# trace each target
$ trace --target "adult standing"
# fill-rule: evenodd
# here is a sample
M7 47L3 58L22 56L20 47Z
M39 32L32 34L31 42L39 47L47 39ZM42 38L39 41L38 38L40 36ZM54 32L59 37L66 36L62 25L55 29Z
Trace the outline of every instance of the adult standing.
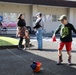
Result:
M23 37L25 36L26 24L25 20L24 19L24 15L22 14L21 13L19 17L18 20L19 18L17 25L17 34L20 38L18 46L18 49L21 49L22 47Z
M42 50L43 43L42 45L43 41L42 40L42 36L43 24L42 17L42 13L38 12L40 13L37 13L36 17L37 15L37 18L34 28L35 29L38 31L36 33L38 45L38 50Z

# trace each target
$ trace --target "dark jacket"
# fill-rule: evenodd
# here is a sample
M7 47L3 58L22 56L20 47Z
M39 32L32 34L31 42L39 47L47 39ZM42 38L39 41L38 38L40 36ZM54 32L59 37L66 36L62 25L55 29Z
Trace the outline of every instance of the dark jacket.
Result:
M67 25L60 25L56 31L55 32L56 35L59 31L60 33L60 40L63 42L72 42L72 30L75 34L76 32L76 30L72 24L68 23Z
M38 18L40 19L37 19L34 27L32 28L37 29L41 27L42 27L40 23L42 20L43 19Z
M17 25L20 27L22 27L26 26L26 24L25 20L21 19L19 20Z

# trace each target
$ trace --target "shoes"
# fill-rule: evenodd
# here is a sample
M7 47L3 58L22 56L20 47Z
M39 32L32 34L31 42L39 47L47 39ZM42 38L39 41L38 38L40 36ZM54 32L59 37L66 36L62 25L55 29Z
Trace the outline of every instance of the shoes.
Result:
M71 65L71 55L68 59L68 65Z
M57 65L61 65L61 64L63 61L64 60L59 60L57 63Z
M37 50L41 50L43 49L39 49Z
M22 48L18 47L18 50L22 50Z
M23 48L23 50L26 50L26 48Z
M59 57L59 62L58 60L57 65L61 65L63 61L62 59L62 55L60 56ZM68 65L71 65L71 56L69 56L68 59Z
M38 47L38 50L42 51L44 49L39 49Z
M63 55L59 56L59 62L58 60L57 65L61 65L62 61L63 63L62 56Z

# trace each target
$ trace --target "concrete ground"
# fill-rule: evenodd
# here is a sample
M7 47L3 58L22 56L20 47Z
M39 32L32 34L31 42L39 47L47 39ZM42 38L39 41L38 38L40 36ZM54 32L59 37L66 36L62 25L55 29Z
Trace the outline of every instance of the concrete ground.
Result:
M56 65L57 59L58 59L57 54L57 49L59 41L58 39L57 42L53 43L52 43L50 38L46 37L48 38L44 38L43 45L43 50L41 51L37 50L37 43L36 39L31 39L31 41L34 46L35 47L31 47L31 50L27 50L23 51L23 50L12 49L0 50L0 75L75 75L76 73L76 48L75 44L76 45L75 41L76 41L75 37L74 40L73 44L72 57L72 65L70 66L67 65L67 55L64 47L63 52L63 60L64 60L62 65ZM34 73L30 67L30 64L34 61L40 61L42 63L41 72L37 73Z

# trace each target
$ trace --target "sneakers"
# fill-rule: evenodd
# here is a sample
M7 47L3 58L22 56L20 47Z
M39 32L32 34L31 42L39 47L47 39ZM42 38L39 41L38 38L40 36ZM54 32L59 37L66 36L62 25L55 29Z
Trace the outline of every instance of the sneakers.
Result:
M68 65L71 65L71 56L69 56L68 59Z
M57 63L57 65L61 65L61 64L63 61L64 60L59 60Z
M26 50L26 48L23 48L23 50Z
M61 65L62 61L63 63L62 56L63 55L59 56L59 62L58 60L57 65Z

